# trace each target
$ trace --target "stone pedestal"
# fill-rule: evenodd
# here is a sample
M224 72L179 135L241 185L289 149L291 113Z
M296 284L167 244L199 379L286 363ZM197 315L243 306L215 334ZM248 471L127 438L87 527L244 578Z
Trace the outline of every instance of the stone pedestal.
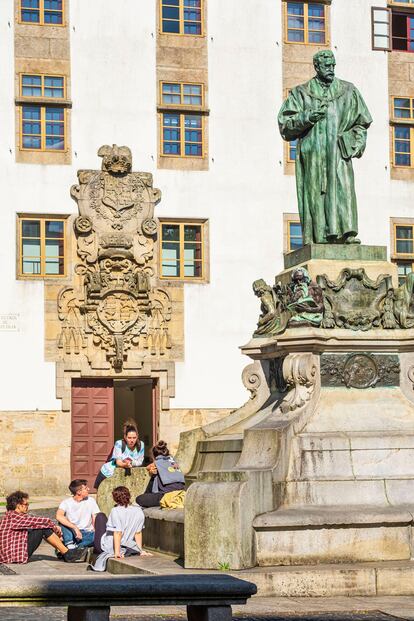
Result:
M285 270L274 279L286 283L298 266L305 266L323 298L323 314L318 309L319 325L298 325L288 319L277 323L276 311L283 307L286 288L272 290L260 281L260 291L275 297L274 312L262 292L262 312L271 333L252 338L241 350L254 361L243 378L252 395L248 403L225 419L189 433L182 438L183 456L195 480L188 490L185 517L185 567L216 568L218 563L226 563L233 569L262 566L406 560L411 559L414 498L414 332L411 280L398 289L396 266L386 261L385 248L361 246L325 246L311 245L285 256Z

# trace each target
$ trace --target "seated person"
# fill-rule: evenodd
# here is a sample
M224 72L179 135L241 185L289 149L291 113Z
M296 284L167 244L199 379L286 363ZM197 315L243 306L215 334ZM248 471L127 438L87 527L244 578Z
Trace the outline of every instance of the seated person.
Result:
M106 571L107 560L112 557L119 558L138 554L145 556L151 556L151 554L142 550L142 532L145 517L141 508L130 504L131 496L130 491L124 486L119 486L113 490L112 495L116 506L112 509L108 518L103 513L99 513L96 520L95 541L95 550L99 555L94 564L89 567L95 571Z
M94 486L97 490L102 481L114 474L116 467L125 468L126 474L130 474L130 468L141 466L144 460L144 444L139 438L137 426L134 420L130 419L124 423L123 430L123 439L115 442L112 452L108 460L102 467L96 478Z
M63 542L69 549L78 547L85 548L93 545L95 516L99 513L99 508L95 500L89 496L89 488L86 480L80 479L76 479L70 483L69 488L73 497L64 499L60 504L56 514L56 518L62 528Z
M57 526L47 517L33 516L28 513L29 501L29 495L21 491L16 491L6 497L6 513L0 523L0 562L5 564L12 563L26 564L44 538L55 550L61 554L65 562L81 562L85 560L86 550L70 550L61 542L61 529Z
M170 454L166 442L160 440L152 449L152 453L154 458L154 462L148 465L147 469L151 477L151 479L146 489L144 494L139 495L136 499L137 504L143 507L148 507L159 506L162 498L165 494L172 491L183 490L185 486L185 481L184 476L175 460Z

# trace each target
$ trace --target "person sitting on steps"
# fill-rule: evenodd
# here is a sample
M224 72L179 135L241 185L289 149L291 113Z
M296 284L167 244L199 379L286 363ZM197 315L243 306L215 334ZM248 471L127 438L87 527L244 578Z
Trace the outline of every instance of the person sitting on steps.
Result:
M62 555L64 562L83 562L86 557L87 551L83 549L68 549L61 540L62 533L60 527L56 525L48 517L35 516L28 513L29 503L29 495L22 491L15 491L6 497L6 513L0 523L0 562L6 564L10 563L23 564L28 562L30 558L39 546L43 539Z
M108 455L107 461L102 467L95 480L94 486L97 490L103 480L112 476L117 467L125 469L125 474L131 474L131 468L141 466L144 460L144 452L145 450L144 443L140 440L137 425L133 419L128 419L123 426L123 439L116 441L110 455Z
M150 481L144 493L136 498L136 503L143 507L149 507L160 506L160 501L165 494L173 491L184 490L185 486L185 481L184 476L174 458L170 455L169 450L165 441L160 440L152 449L152 453L155 461L147 466L147 470L151 477Z
M60 504L56 514L56 518L62 528L63 540L65 544L69 549L78 547L85 548L92 546L94 539L94 531L95 517L99 512L99 508L94 498L89 496L89 488L85 479L75 479L69 484L69 489L72 494L72 498L65 498Z
M121 558L134 555L149 556L152 555L142 549L142 533L145 517L141 507L131 505L131 494L128 488L124 486L118 486L111 493L116 506L111 511L108 518L102 513L97 514L94 548L98 555L94 564L87 567L95 571L105 571L108 559L112 557Z

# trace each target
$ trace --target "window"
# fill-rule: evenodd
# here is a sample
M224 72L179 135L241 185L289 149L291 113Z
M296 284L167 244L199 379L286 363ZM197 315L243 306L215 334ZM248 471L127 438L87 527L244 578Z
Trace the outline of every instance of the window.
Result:
M397 8L372 7L372 46L374 50L380 50L414 52L414 13L397 9ZM407 2L391 3L402 7L409 5L414 8L414 2Z
M44 25L63 25L63 0L20 0L20 21L24 23Z
M376 7L372 7L371 11L372 17L372 48L375 50L391 50L390 40L391 18L391 12L388 8Z
M161 32L165 34L202 35L202 12L203 8L202 4L203 0L160 0L161 16Z
M395 240L394 255L414 255L413 236L413 225L407 225L395 224Z
M393 165L397 167L403 167L410 168L414 167L414 163L412 149L414 137L413 133L414 129L410 122L414 121L414 98L406 97L393 97L392 110L393 121L397 123L393 125Z
M19 264L18 271L20 276L37 277L53 277L65 275L65 219L50 218L35 216L19 216Z
M414 52L414 14L409 14L399 13L392 11L392 49L402 51Z
M302 247L303 246L302 229L300 221L288 221L288 251L292 251Z
M285 41L289 43L300 43L320 45L327 43L326 22L326 7L323 3L305 2L285 2Z
M177 112L172 108L181 107L191 108L196 107L200 108L203 104L203 88L202 84L180 83L171 83L161 82L161 104L170 110L161 113L162 125L161 129L162 141L161 155L176 157L203 157L203 147L204 121L202 115L188 112Z
M22 74L20 77L20 93L22 97L41 97L59 99L63 99L65 95L65 78L61 76Z
M161 100L163 104L170 105L203 106L203 88L202 84L180 83L171 83L161 82Z
M38 98L63 99L65 95L65 77L57 76L30 74L21 74L20 79L20 93L23 98L27 98L28 102L21 105L20 139L20 150L52 151L65 151L65 110L62 106L50 105L42 105L29 101Z
M392 219L392 260L397 265L398 273L398 279L399 285L404 283L407 275L414 271L414 220L410 219Z
M203 254L203 231L204 225L200 223L180 222L161 222L161 278L200 279L204 277Z

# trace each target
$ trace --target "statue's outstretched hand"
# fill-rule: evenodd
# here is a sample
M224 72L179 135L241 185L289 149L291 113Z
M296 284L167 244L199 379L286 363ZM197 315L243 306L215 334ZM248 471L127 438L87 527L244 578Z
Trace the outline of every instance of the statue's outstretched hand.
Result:
M322 103L318 109L312 111L309 116L309 119L311 123L315 124L320 120L324 118L325 118L327 111L327 105L326 103Z

